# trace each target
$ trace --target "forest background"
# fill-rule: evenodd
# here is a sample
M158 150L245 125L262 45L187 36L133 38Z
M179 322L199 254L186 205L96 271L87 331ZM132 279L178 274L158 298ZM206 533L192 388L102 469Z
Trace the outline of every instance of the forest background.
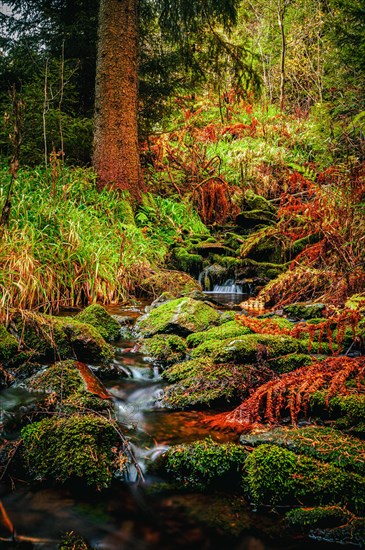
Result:
M0 287L1 306L38 307L55 310L63 306L76 306L97 300L109 303L127 299L131 294L152 293L148 280L157 270L166 267L182 269L196 276L200 265L189 249L193 235L208 238L212 229L216 236L234 223L250 191L278 206L274 225L263 226L239 247L238 262L244 262L263 239L280 246L280 256L274 264L291 265L286 274L274 268L265 301L293 300L293 281L299 299L311 299L330 294L334 302L343 304L347 296L363 290L364 188L364 132L365 16L362 1L283 0L208 2L199 9L186 2L138 2L138 114L139 144L143 174L142 195L118 189L118 185L101 185L100 175L92 169L92 153L99 3L95 1L15 1L4 3L1 18L2 29L0 67L0 105L4 118L0 130L1 184L1 218Z

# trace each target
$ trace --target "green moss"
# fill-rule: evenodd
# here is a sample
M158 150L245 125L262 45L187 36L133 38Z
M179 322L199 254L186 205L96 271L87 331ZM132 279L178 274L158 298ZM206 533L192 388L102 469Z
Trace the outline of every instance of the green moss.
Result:
M325 309L325 305L320 303L309 303L300 302L284 306L284 312L287 316L297 320L302 320L300 319L308 320L314 318L318 318L323 317L323 310Z
M216 401L226 401L242 399L247 395L249 386L253 383L254 378L252 370L250 367L228 364L215 364L213 360L204 358L203 360L192 360L182 363L174 365L164 371L163 375L168 381L174 384L165 389L164 397L164 401L169 407L181 409L194 406L209 405Z
M313 539L322 540L328 543L356 546L363 547L365 538L365 518L358 518L342 507L338 506L324 506L326 507L302 508L292 510L286 514L286 519L287 523L290 527L299 528Z
M38 374L32 379L29 382L29 388L46 392L54 392L57 396L61 396L65 399L76 393L79 393L85 390L85 384L83 379L73 360L66 360L51 366L44 371Z
M235 320L231 320L217 327L213 327L207 331L190 334L187 338L187 343L189 347L195 347L201 344L206 341L215 340L224 340L230 338L234 338L239 337L243 335L249 334L252 332L249 328L239 324Z
M260 195L255 194L251 189L245 190L245 195L244 199L246 207L250 210L261 210L274 213L276 209L272 204L272 203Z
M120 333L120 325L100 304L92 304L76 316L75 319L83 323L87 323L97 329L100 335L107 341L112 341L117 339Z
M241 446L230 443L216 443L210 438L201 441L197 441L190 444L178 445L170 448L165 455L165 470L169 476L182 483L189 486L203 489L221 482L227 483L227 479L230 479L232 483L237 483L246 457L246 452Z
M90 414L81 416L77 414L65 417L52 417L26 426L22 431L24 460L29 472L37 480L55 480L62 483L76 478L98 489L109 486L111 482L113 473L113 463L116 457L112 450L116 443L116 433L111 424L104 418Z
M352 510L361 511L365 509L365 501L364 488L365 478L355 473L348 473L330 464L324 463L305 456L297 455L293 452L275 445L264 444L255 449L247 459L245 467L247 472L246 479L250 495L256 505L275 505L300 503L305 504L327 504L346 503Z
M267 360L268 366L275 372L279 374L283 374L294 370L301 367L311 365L313 362L313 358L311 355L300 353L294 353L282 356Z
M173 333L181 336L185 336L193 332L202 331L206 329L210 326L219 322L220 314L212 307L202 302L186 297L167 302L152 310L137 323L136 327L144 337L152 336L159 333Z
M4 325L0 325L0 362L9 360L12 356L16 354L18 349L18 342L16 338L9 333L6 329Z
M345 304L345 307L348 308L355 310L359 308L361 308L361 309L365 307L365 295L355 294L348 298Z
M191 274L197 274L201 271L203 263L203 258L198 254L193 254L188 252L185 248L181 247L176 247L173 251L174 258L177 269L178 269Z
M312 414L320 417L326 419L330 418L335 420L335 427L346 430L354 434L365 435L365 394L359 394L339 395L331 396L328 400L328 395L326 391L317 391L310 398L310 402L312 410Z
M57 357L64 359L77 357L79 360L93 363L108 361L113 357L114 352L112 347L106 343L104 339L94 327L90 325L68 317L54 317L46 315L32 313L27 315L19 315L14 318L24 351L32 351L34 358L45 360L51 360Z
M345 509L339 506L323 506L325 507L303 508L299 508L291 510L286 514L286 519L289 526L304 529L319 527L323 527L327 528L341 525L350 520L352 515Z
M365 446L364 441L344 434L339 431L332 428L313 426L292 429L278 428L265 433L251 434L241 436L241 442L250 446L256 446L269 443L285 448L298 454L302 454L333 465L347 471L353 471L365 477Z
M267 359L304 351L306 350L305 343L302 342L289 336L281 335L250 334L231 339L229 338L223 341L211 340L204 342L194 349L191 354L193 358L197 358L207 356L213 357L216 362L224 363L226 362L249 363L255 363Z
M149 296L156 297L161 295L162 293L167 292L171 294L171 299L176 298L192 292L202 290L197 280L186 273L174 270L164 270L160 269L149 273L148 277L142 281L140 285L143 290L143 292Z
M141 351L164 365L176 363L183 360L187 351L187 346L184 339L176 335L168 335L156 335L151 338L144 339Z

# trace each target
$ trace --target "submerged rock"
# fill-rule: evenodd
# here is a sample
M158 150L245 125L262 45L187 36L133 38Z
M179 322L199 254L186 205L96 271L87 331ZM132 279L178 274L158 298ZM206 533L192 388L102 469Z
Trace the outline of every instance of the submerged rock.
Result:
M190 333L207 329L210 325L219 323L220 314L214 308L202 302L186 297L167 302L152 310L137 322L136 327L143 337L147 337L164 333L169 334L173 333L182 336L186 336Z
M100 304L92 304L86 308L74 318L83 323L87 323L97 329L101 336L107 341L112 341L117 339L120 334L120 325Z

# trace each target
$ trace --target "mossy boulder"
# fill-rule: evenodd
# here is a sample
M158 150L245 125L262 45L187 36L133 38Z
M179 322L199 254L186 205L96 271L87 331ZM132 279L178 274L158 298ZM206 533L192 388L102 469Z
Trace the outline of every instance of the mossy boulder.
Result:
M11 357L17 353L18 348L19 344L17 340L14 336L9 333L4 325L0 325L0 363L8 361Z
M109 399L109 395L105 387L85 364L71 360L66 360L57 363L49 367L44 371L39 373L32 377L28 384L29 389L38 390L47 393L54 393L57 399L65 400L72 396L87 393L94 395L102 399Z
M90 325L68 317L57 317L27 312L27 314L18 314L14 316L14 320L21 343L22 349L26 351L32 352L34 359L43 360L51 360L57 357L61 359L72 358L76 357L79 360L94 363L107 362L114 356L114 349L105 341L96 328Z
M299 303L290 304L284 307L284 312L287 316L296 320L308 320L314 318L322 318L325 308L325 304L319 303L313 303L297 302Z
M285 448L298 454L308 456L321 461L329 463L344 470L357 473L365 477L365 444L363 440L343 434L339 431L332 428L317 426L307 426L299 428L277 428L266 432L254 434L245 434L240 437L240 442L251 447L256 447L263 444L273 444Z
M365 478L355 473L347 472L330 464L321 462L306 456L298 455L293 452L275 445L264 444L253 450L245 462L246 475L244 480L254 505L295 505L296 503L314 505L345 503L353 510L357 512L365 511L365 499L364 488Z
M202 331L219 322L220 314L212 307L202 302L187 297L170 301L154 309L140 319L136 325L136 329L140 332L142 336L147 337L164 333L169 334L173 333L182 336L186 336L193 332Z
M191 360L176 364L164 371L163 375L172 385L164 389L164 401L170 408L181 409L204 406L221 403L226 405L227 401L239 402L245 397L259 375L257 369L244 365L237 365L226 363L217 365L212 359L204 358L203 359Z
M176 247L173 251L173 258L177 269L193 275L197 275L201 272L203 263L203 257L199 254L187 252L186 248L180 247Z
M249 189L245 191L244 200L245 207L249 210L261 210L267 212L275 213L276 209L271 202L261 195L256 194L251 190Z
M207 356L214 358L215 362L220 363L232 362L239 363L257 363L262 362L268 359L305 351L305 343L297 339L284 335L247 334L234 339L230 338L221 341L215 340L207 340L191 351L192 358L199 358Z
M120 332L120 325L100 304L92 304L86 308L74 318L82 323L86 323L93 326L106 341L112 341L118 339Z
M195 347L201 344L206 341L215 340L225 340L229 338L234 338L249 334L253 332L249 328L239 324L239 323L233 320L227 322L216 327L213 327L206 331L193 333L188 336L186 341L189 347Z
M363 547L365 539L365 518L355 516L343 507L339 506L323 506L325 507L299 508L289 511L286 515L286 521L288 526L305 534L309 535L311 539L328 543L346 545L358 547Z
M289 354L273 358L267 361L268 366L277 374L282 374L287 373L304 366L310 366L313 362L313 358L311 355L303 353L289 353Z
M185 358L187 351L187 345L185 339L173 334L159 334L149 338L144 339L141 349L141 352L147 355L157 362L165 366L181 361Z
M178 445L171 447L163 457L164 470L170 477L186 486L202 489L216 485L224 485L226 489L230 483L234 488L239 481L245 459L247 455L245 450L241 446L231 443L219 443L215 442L210 438L201 441L197 441L189 444Z
M93 414L83 415L74 414L70 416L57 416L33 423L23 428L21 434L23 441L23 454L24 462L30 475L37 480L52 480L62 483L71 480L78 480L97 489L101 489L109 486L113 478L113 474L119 467L122 471L126 468L128 461L126 456L117 452L118 438L115 430L109 421L104 418Z
M194 291L201 291L201 287L197 280L186 273L175 270L161 270L155 271L151 271L145 279L141 282L140 286L144 294L156 298L165 292L169 292L172 298L176 298Z
M338 394L329 396L327 391L317 391L310 396L310 403L312 416L318 417L326 420L330 419L334 421L334 426L341 430L345 430L352 434L361 436L365 436L365 394L356 392L345 395Z

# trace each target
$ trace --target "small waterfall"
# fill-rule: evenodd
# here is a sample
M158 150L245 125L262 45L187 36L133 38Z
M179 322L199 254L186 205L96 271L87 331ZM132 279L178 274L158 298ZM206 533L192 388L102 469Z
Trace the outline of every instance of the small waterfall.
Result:
M212 292L214 293L227 294L243 294L242 286L235 283L233 279L229 279L222 285L217 285L219 284L214 285Z

